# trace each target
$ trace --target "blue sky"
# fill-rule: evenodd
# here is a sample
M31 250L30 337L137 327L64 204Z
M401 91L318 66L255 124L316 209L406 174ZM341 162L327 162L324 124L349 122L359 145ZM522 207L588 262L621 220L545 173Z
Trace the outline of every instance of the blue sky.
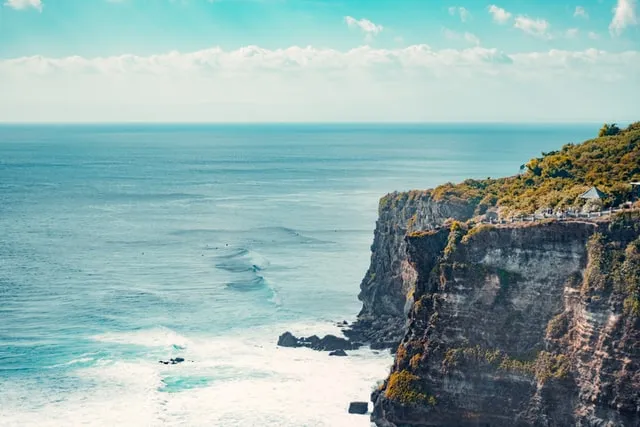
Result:
M427 0L0 0L0 94L0 121L456 121L575 121L640 119L640 107L631 93L640 94L640 35L636 0L525 1ZM616 94L616 102L602 99Z

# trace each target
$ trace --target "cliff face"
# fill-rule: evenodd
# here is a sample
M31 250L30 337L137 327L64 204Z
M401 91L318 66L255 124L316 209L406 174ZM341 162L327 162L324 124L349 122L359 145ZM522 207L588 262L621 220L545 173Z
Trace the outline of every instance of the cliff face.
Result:
M402 338L408 312L413 302L413 290L416 280L416 272L407 259L405 235L413 230L429 230L441 225L448 218L466 220L473 215L473 206L465 202L441 202L433 200L429 191L415 191L389 194L380 200L379 215L374 234L374 241L371 247L371 264L361 284L359 298L363 303L363 307L352 330L346 333L354 339L361 340L371 343L372 348L396 347Z
M477 226L469 230L459 224L433 232L409 235L406 240L409 261L415 270L415 301L410 308L406 333L398 349L392 372L380 389L373 393L374 409L372 419L379 426L640 426L640 220L637 215L624 215L607 222L552 222L527 225ZM372 296L371 302L383 301Z

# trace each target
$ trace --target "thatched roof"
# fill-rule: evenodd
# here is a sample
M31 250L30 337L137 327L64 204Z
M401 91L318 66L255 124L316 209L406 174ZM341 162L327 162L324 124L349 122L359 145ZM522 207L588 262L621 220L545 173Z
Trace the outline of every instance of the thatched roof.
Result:
M601 191L596 187L594 187L596 186L592 187L588 190L580 195L579 197L585 199L603 199L607 195Z

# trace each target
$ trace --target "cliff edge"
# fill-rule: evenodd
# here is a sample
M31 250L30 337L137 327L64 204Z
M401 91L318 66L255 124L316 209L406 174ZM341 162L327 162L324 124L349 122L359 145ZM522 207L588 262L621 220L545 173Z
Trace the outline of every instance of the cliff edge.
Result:
M371 263L360 286L361 291L358 297L364 304L355 324L344 333L353 340L370 343L372 348L396 348L403 336L408 312L413 302L413 290L416 280L416 271L408 262L405 237L408 233L418 230L431 230L442 225L448 218L469 219L473 214L475 206L465 201L439 201L434 199L430 191L413 191L387 194L379 202L379 215L374 233L374 239L371 249Z
M381 199L371 252L371 264L362 281L359 297L363 305L357 321L345 334L355 341L371 343L372 348L396 348L405 331L407 316L413 302L413 290L417 274L407 259L405 235L415 231L432 230L453 219L463 221L479 216L508 217L551 210L598 208L604 205L617 206L639 192L628 183L632 181L640 181L640 121L622 130L614 126L604 125L600 137L578 144L566 144L560 150L549 152L522 165L520 175L502 178L479 180L468 179L459 184L447 183L431 190L390 193ZM580 195L594 185L607 194L603 200L584 202Z
M374 409L372 420L379 426L391 427L420 426L640 426L640 216L636 212L618 215L607 221L552 221L522 225L478 225L472 228L457 222L441 230L411 234L406 237L408 259L416 272L415 301L409 314L407 332L397 350L394 366L384 384L373 393Z

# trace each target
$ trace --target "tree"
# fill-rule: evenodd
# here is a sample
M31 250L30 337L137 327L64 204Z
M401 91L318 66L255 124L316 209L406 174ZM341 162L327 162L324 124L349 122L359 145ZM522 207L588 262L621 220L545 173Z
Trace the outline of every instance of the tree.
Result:
M541 168L542 159L540 158L533 158L526 164L526 168L532 173L536 176L540 176L542 172L542 166Z
M611 136L616 135L620 133L620 130L616 123L613 123L609 124L605 123L599 131L598 137Z

